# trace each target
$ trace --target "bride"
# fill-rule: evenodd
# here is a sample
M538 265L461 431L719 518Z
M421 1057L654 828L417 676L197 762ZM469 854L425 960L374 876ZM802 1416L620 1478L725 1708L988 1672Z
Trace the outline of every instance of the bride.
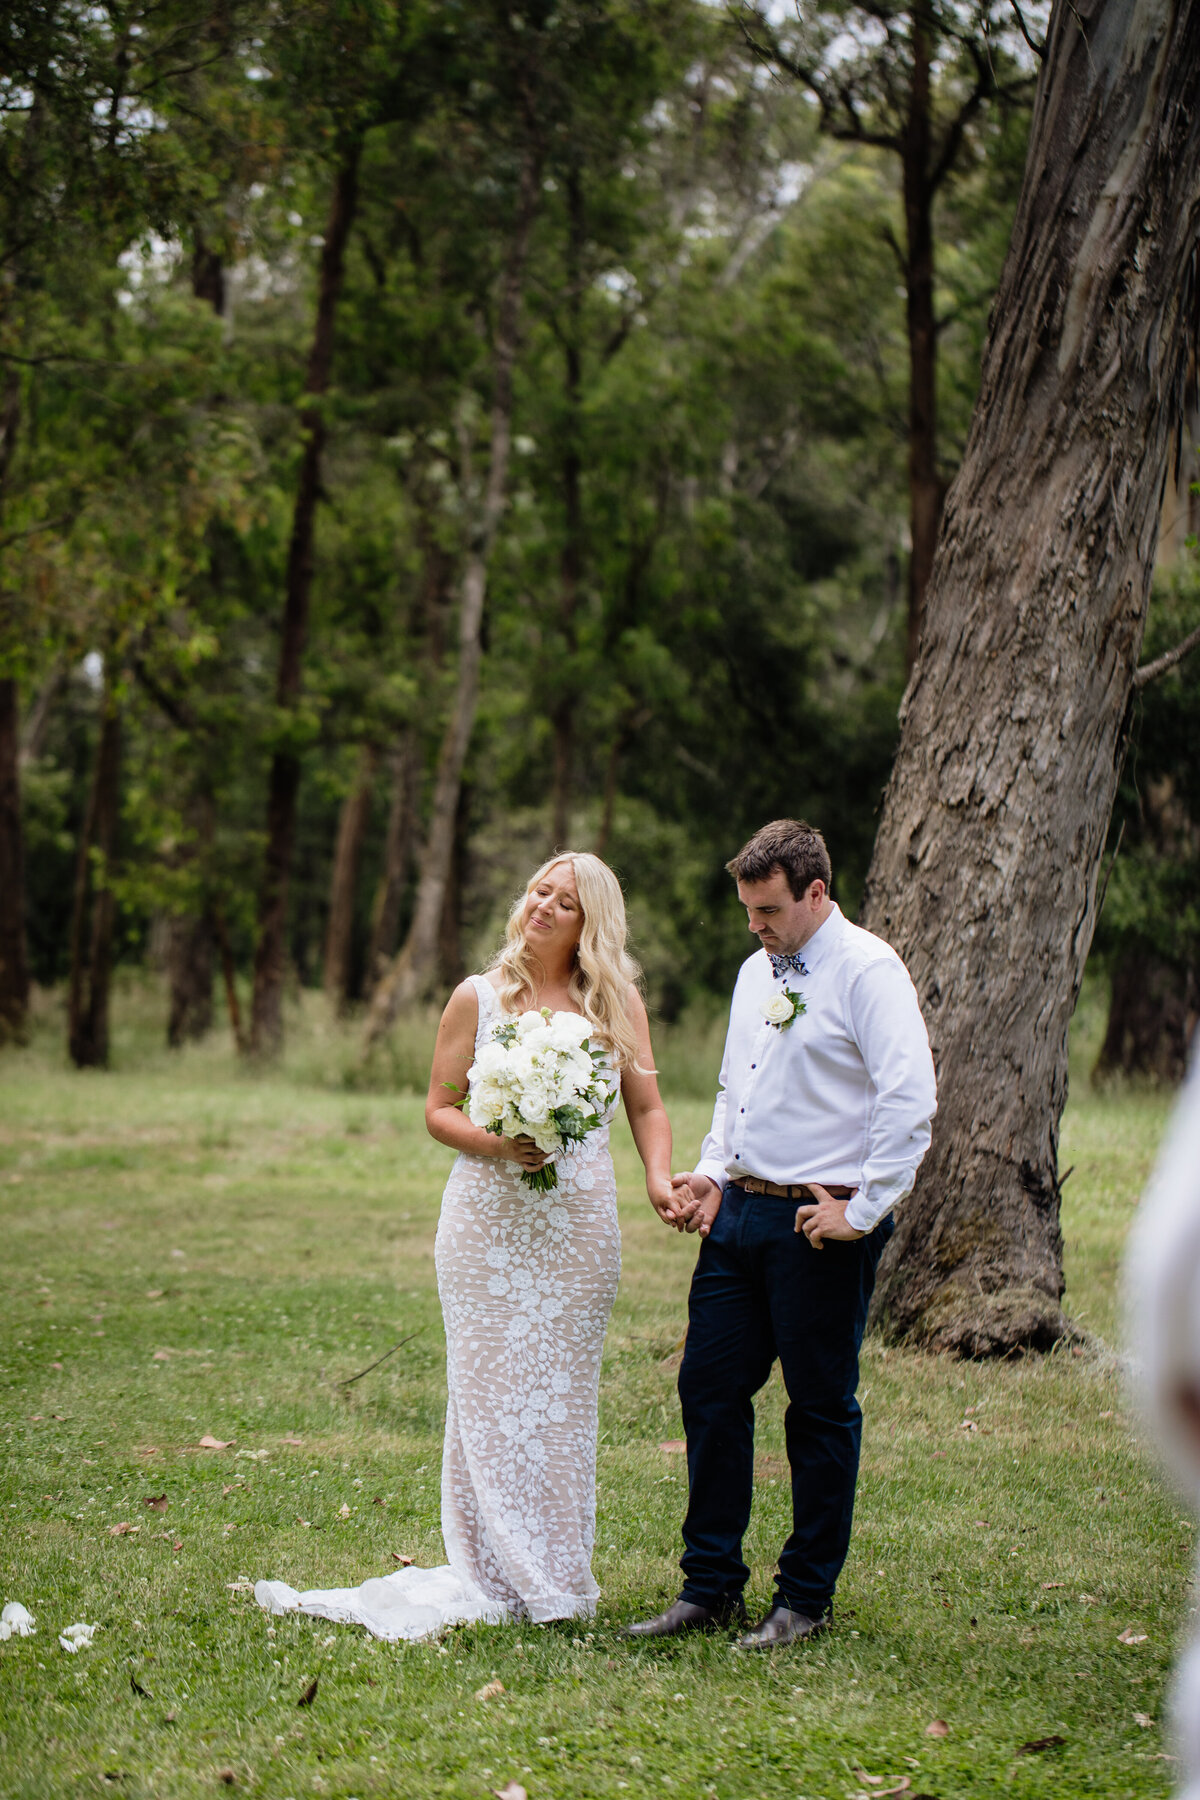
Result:
M617 878L599 857L578 851L553 858L537 870L509 917L504 947L491 969L462 983L451 997L440 1024L425 1110L430 1135L459 1152L446 1185L436 1242L437 1278L446 1325L448 1398L442 1474L442 1530L450 1566L435 1570L407 1569L352 1589L299 1592L279 1582L258 1582L255 1595L269 1611L299 1610L365 1626L383 1638L418 1638L457 1622L523 1617L539 1622L592 1614L599 1591L591 1572L600 1355L621 1269L615 1179L608 1143L610 1121L622 1097L652 1203L665 1222L675 1224L678 1203L670 1179L671 1128L658 1093L646 1015L627 948L624 901ZM501 1018L544 1007L583 1015L592 1027L591 1042L606 1052L614 1094L601 1128L556 1157L558 1186L534 1192L520 1178L548 1160L529 1138L502 1139L471 1124L459 1104L475 1056Z

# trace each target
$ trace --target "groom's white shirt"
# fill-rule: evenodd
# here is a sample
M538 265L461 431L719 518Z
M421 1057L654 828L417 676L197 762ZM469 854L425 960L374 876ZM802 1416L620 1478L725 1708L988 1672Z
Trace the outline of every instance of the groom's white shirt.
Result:
M937 1088L928 1038L914 986L900 957L881 939L847 921L837 906L798 954L808 973L775 977L767 952L760 949L743 964L735 987L716 1103L696 1171L721 1186L747 1175L779 1184L815 1182L858 1188L846 1211L847 1223L865 1233L912 1190L919 1165L930 1143ZM786 989L803 996L805 1011L783 1030L763 1017L767 1003Z

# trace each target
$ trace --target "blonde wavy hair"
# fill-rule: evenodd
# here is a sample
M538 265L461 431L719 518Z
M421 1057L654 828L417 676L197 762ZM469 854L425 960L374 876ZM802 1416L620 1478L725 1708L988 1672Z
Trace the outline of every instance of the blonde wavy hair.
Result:
M611 869L594 853L569 851L549 857L533 874L508 915L505 944L489 968L502 974L498 994L502 1011L515 1012L537 992L535 973L541 966L523 938L521 919L528 896L551 870L567 862L572 868L583 916L576 963L569 984L570 997L611 1050L615 1065L639 1069L637 1036L629 1005L629 987L640 982L641 970L626 948L627 930L624 899L620 884Z

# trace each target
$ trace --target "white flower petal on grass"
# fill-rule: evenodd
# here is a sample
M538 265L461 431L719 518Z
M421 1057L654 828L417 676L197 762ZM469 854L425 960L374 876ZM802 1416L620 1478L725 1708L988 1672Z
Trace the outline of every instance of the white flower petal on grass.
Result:
M80 1622L69 1626L59 1635L58 1643L68 1653L74 1654L91 1643L98 1625Z

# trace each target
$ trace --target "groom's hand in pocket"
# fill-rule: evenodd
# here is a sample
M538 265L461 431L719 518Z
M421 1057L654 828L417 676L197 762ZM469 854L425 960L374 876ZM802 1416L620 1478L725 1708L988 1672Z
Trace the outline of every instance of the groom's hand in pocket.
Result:
M848 1200L835 1198L816 1182L808 1184L809 1191L817 1196L817 1203L800 1205L796 1211L794 1229L797 1234L803 1233L814 1249L821 1250L825 1240L840 1241L855 1241L866 1234L846 1223L845 1214Z
M698 1232L702 1237L707 1237L721 1205L723 1190L708 1178L691 1171L674 1175L672 1183L679 1200L677 1228L688 1233Z

